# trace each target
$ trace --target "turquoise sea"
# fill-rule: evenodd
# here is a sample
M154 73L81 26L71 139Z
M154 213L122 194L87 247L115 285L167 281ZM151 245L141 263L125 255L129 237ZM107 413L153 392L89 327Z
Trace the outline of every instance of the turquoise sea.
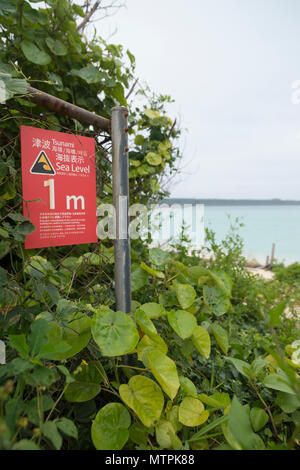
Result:
M217 242L223 239L236 219L245 225L237 230L244 242L244 255L249 261L255 259L261 264L265 264L267 255L271 258L272 244L275 243L275 260L282 262L287 265L296 261L300 262L300 205L209 205L199 205L190 210L180 204L171 208L172 216L169 209L159 207L159 212L162 211L162 217L172 221L170 225L172 234L176 239L179 234L183 218L189 227L188 233L189 237L193 241L192 245L196 248L203 246L204 238L204 227L212 229L216 234ZM167 234L168 222L160 232L159 244L163 241L168 245ZM204 222L199 223L199 219Z
M244 241L244 254L249 260L254 258L262 264L265 263L267 255L271 256L272 243L275 243L275 260L289 264L295 261L300 262L300 205L249 205L245 206L204 206L204 225L216 232L217 241L223 239L229 229L231 223L237 218L244 224L244 227L240 228L239 232Z

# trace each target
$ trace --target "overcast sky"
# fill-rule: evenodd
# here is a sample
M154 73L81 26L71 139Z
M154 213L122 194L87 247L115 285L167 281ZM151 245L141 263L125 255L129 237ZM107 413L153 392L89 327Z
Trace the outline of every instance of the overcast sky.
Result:
M175 197L224 198L267 198L300 199L300 106L292 103L292 83L300 79L300 0L126 0L127 7L98 24L99 33L106 37L117 28L117 33L110 38L111 42L122 44L135 55L137 64L137 76L146 81L154 91L169 94L177 101L171 108L172 118L179 116L182 127L188 130L181 144L184 154L184 170L176 184L172 184L171 195Z

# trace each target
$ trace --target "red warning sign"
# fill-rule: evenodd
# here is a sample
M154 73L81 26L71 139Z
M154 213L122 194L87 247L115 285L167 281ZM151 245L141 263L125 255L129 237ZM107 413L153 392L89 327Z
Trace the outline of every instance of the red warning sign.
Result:
M23 213L35 226L37 230L26 236L25 248L35 248L97 242L96 189L95 154L95 142L92 138L25 126L21 126L21 157L22 163Z

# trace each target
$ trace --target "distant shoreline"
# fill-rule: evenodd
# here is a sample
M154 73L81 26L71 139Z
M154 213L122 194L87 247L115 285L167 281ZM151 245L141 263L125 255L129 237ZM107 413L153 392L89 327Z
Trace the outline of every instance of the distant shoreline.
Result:
M159 202L159 204L168 204L166 205L178 204L182 205L186 204L190 204L194 205L199 204L203 204L207 206L275 206L300 205L300 200L292 200L270 199L265 200L261 199L211 199L189 198L166 198Z

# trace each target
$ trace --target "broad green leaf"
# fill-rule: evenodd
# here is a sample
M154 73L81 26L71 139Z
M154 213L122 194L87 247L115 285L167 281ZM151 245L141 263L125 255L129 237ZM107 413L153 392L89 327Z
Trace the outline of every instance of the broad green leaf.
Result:
M70 402L84 402L90 400L100 393L101 389L100 383L102 382L102 376L98 370L96 362L89 362L91 363L81 365L77 368L73 374L74 381L69 384L65 392L65 399Z
M145 109L147 110L144 110L144 114L149 118L152 119L159 118L160 116L160 112L156 110L149 109Z
M26 439L21 439L21 440L17 442L13 445L12 450L28 450L32 451L37 450L41 450L36 443L35 444L32 440Z
M136 322L139 327L145 334L149 335L153 334L157 334L157 331L153 323L150 319L149 317L143 309L139 308L138 308L135 313L135 318Z
M263 409L255 407L251 409L250 414L250 419L253 430L256 432L260 431L267 423L269 419L268 415Z
M297 396L290 393L280 392L279 392L276 399L275 403L281 408L284 413L292 413L297 410L300 406L300 401L297 397Z
M251 376L251 365L246 362L235 358L229 357L225 357L226 360L234 365L235 368L244 376L248 378Z
M210 396L205 395L207 394L202 393L198 395L198 398L204 403L209 406L213 408L225 408L229 406L230 404L230 398L228 394L227 393L223 393L217 392Z
M68 51L66 47L60 40L51 38L52 37L48 37L45 41L47 45L52 52L54 54L58 56L62 56L66 55Z
M146 303L140 306L140 309L143 310L150 319L153 318L158 318L166 314L164 307L160 304L153 302L148 302L150 303Z
M283 313L285 309L287 304L286 303L282 303L273 308L268 312L269 318L269 322L270 326L276 327L280 327L281 326L281 322L280 318Z
M129 429L129 436L130 440L136 444L145 446L147 445L147 441L148 429L139 422L134 422Z
M134 140L135 145L140 146L144 144L145 140L144 136L139 134L138 136L137 134Z
M179 421L186 426L192 427L201 425L207 420L209 416L209 412L204 409L204 405L199 399L188 396L184 398L179 406Z
M124 92L124 88L122 84L119 82L114 85L116 86L111 87L110 90L111 95L116 98L119 103L123 106L127 107L127 103Z
M180 385L183 391L186 396L190 396L196 398L198 397L197 390L193 382L189 379L188 378L181 375L179 377Z
M150 347L156 349L160 350L165 355L168 351L168 347L162 337L161 337L157 334L152 333L151 336L145 335L142 337L137 346L138 358L139 360L143 360L143 352L145 349Z
M119 403L109 403L100 409L92 423L91 432L92 441L97 450L121 450L127 441L129 436L128 428L130 427L131 421L130 414L123 404Z
M51 57L44 51L40 49L32 42L27 40L23 40L21 43L21 48L27 60L35 64L40 65L48 65L51 61Z
M48 345L44 345L40 353L43 357L50 357L48 349L53 346L54 350L58 352L53 353L52 358L54 360L63 360L72 357L82 350L89 342L91 335L90 327L91 325L91 319L86 315L80 312L74 312L67 317L62 323L56 322L50 322L51 327L48 333L49 342ZM59 347L62 342L70 347L66 350L64 347L60 352ZM44 354L46 346L48 354L47 356Z
M250 417L245 408L240 403L236 397L234 396L229 410L228 417L229 430L232 434L236 440L241 446L245 450L260 450L264 448L263 442L259 436L253 432L250 421Z
M207 359L209 358L210 354L211 347L211 343L209 334L206 329L201 326L197 326L192 335L192 341L194 345L201 355Z
M169 312L167 316L168 317L168 321L171 326L178 335L183 339L190 337L193 333L197 326L197 322L195 316L190 313L183 310L176 310L178 311L172 310L174 311Z
M159 386L152 380L146 377L138 376L134 376L129 381L127 385L123 384L120 386L119 391L121 397L125 404L131 408L137 415L142 422L147 427L152 426L155 422L159 420L164 404L164 399L163 394Z
M70 74L81 78L84 80L89 84L95 84L99 83L102 79L106 77L106 73L102 72L100 72L97 68L90 64L85 67L79 70L75 70L75 69L71 70Z
M109 309L107 310L99 310L94 316L92 322L92 331L93 337L100 349L102 354L105 356L118 356L127 354L133 351L138 342L139 338L138 332L134 322L129 315L119 311L115 312Z
M153 152L149 152L146 156L145 159L149 165L156 166L160 165L162 162L162 157L158 154Z
M137 264L133 264L131 270L131 288L132 292L134 292L140 289L147 283L148 279L148 273L138 265Z
M172 425L169 421L163 420L156 426L155 432L156 430L156 439L158 444L164 449L173 449L175 450L182 449L182 444L179 438L178 438Z
M159 267L165 266L171 259L171 254L165 251L160 248L151 248L149 251L149 259L151 263Z
M183 428L183 426L179 421L179 406L175 405L176 406L172 406L172 404L170 401L167 405L166 410L166 416L168 420L172 425L176 434L178 432ZM171 405L171 408L168 412L168 409Z
M60 450L62 443L62 438L58 430L55 422L53 421L48 421L44 423L43 423L41 427L41 430L44 437L45 437L52 443L56 450Z
M180 384L176 367L174 361L158 350L151 349L146 352L146 357L147 367L149 367L153 375L161 386L165 393L169 396L171 400L175 397L179 388Z
M215 323L213 323L211 327L212 328L212 332L219 346L224 353L225 354L227 354L229 346L229 341L227 331L220 326L219 324Z
M29 355L29 347L26 341L26 337L23 333L19 335L9 335L9 340L12 348L16 349L22 359L28 359Z
M230 307L230 303L229 299L219 286L210 287L204 284L203 291L204 303L216 316L220 316L226 313Z
M214 280L215 282L227 296L230 296L231 294L232 287L233 283L229 275L223 271L219 269L213 269L209 271L210 275Z
M295 392L288 380L288 379L283 376L276 373L272 374L270 374L265 377L263 381L264 386L268 388L274 389L280 391L288 393L295 395Z
M210 278L209 274L209 270L201 265L195 265L197 266L192 266L187 269L186 273L189 278L196 283L200 277L206 276L208 280Z
M31 332L28 338L28 343L30 347L30 352L32 356L38 356L38 358L42 348L48 341L47 336L48 330L49 332L50 327L49 323L45 319L40 318L31 323Z
M175 288L175 290L177 297L179 303L182 308L185 309L189 308L193 303L195 299L196 295L196 293L194 289L191 285L187 284L184 284L176 283Z
M55 423L58 429L64 433L66 435L72 437L76 439L78 438L78 434L77 429L73 421L64 417L62 417L55 421Z
M161 279L164 279L165 277L164 273L160 271L154 269L148 266L143 262L140 265L140 267L148 273L155 277L157 277Z

